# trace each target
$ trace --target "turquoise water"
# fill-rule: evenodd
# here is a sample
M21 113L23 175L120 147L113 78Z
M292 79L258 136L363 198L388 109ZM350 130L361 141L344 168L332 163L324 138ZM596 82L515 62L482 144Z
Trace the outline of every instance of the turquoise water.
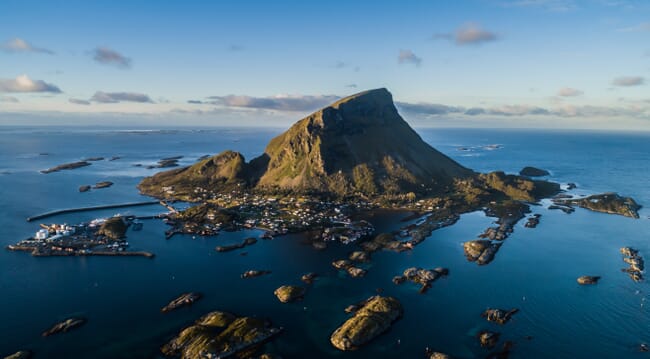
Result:
M643 208L639 220L578 210L570 215L539 206L532 210L543 215L539 227L529 230L520 223L490 265L480 267L465 260L461 243L474 238L492 222L480 213L465 214L456 225L437 231L411 253L376 253L366 278L354 279L338 274L328 263L344 256L355 247L335 246L321 253L305 243L303 236L288 236L246 247L247 255L214 252L214 246L237 241L256 232L227 233L211 238L176 237L164 240L165 224L147 220L142 231L128 233L132 249L155 252L157 258L34 258L26 254L0 251L0 287L3 295L0 310L0 355L27 348L44 358L158 358L158 347L181 328L211 309L268 317L286 331L265 349L288 358L321 357L360 358L421 357L426 346L463 358L484 357L490 352L479 347L474 335L482 329L498 330L504 340L515 340L512 358L598 358L646 357L636 349L641 342L650 342L650 314L647 305L648 282L635 283L619 270L625 266L617 249L626 245L638 248L641 254L650 259L650 210ZM282 130L208 129L149 131L126 131L59 128L0 128L0 245L5 246L33 234L38 224L24 222L26 217L52 209L142 200L135 187L142 177L155 172L132 164L151 164L163 157L185 155L180 163L189 164L200 156L234 148L250 158L262 152L267 141ZM447 129L418 131L426 141L468 167L482 171L501 169L512 173L527 165L548 169L553 181L578 183L577 193L592 193L612 190L634 197L640 203L650 207L650 134ZM328 339L331 332L347 318L344 307L376 293L377 288L402 300L405 316L387 333L357 352L341 353L332 348ZM411 266L450 268L450 276L436 282L427 293L421 296L413 285L394 286L391 278ZM302 302L281 305L271 292L282 284L300 284L300 274L313 271L321 274ZM43 338L39 334L56 321L72 315L82 315L90 319L83 328L63 335ZM193 307L162 315L159 309L171 299L184 291L201 291L206 296ZM43 175L38 170L92 156L122 156L120 160L95 162L89 167ZM512 321L502 327L486 322L479 314L487 307L520 308ZM79 222L112 214L116 211L98 211L49 218L51 222ZM400 214L380 213L370 219L380 232L399 225ZM590 287L578 287L574 278L584 274L602 275L600 284ZM116 183L110 188L79 194L78 186L106 180ZM249 269L272 269L272 275L243 281L238 274ZM119 210L123 213L152 214L162 211L159 205ZM482 146L500 144L500 149L488 150Z

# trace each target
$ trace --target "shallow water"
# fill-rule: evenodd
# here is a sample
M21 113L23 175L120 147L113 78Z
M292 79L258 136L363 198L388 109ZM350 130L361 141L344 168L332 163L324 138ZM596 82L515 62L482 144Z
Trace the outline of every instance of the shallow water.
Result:
M540 226L531 230L520 223L490 265L480 267L465 260L461 243L474 238L493 221L480 213L465 214L456 225L437 231L411 253L377 253L365 279L351 279L333 270L329 262L347 255L354 247L334 246L320 252L305 244L302 236L292 235L246 247L247 255L215 252L213 247L259 233L254 231L230 233L211 238L182 236L164 240L165 225L158 221L146 221L143 230L127 235L132 249L155 252L156 258L34 258L24 253L0 251L0 287L4 293L0 310L0 355L29 348L39 357L145 358L158 356L158 347L182 327L212 309L268 317L286 331L265 348L289 358L316 357L420 357L427 346L463 358L485 356L490 352L479 347L474 335L483 328L501 331L503 340L516 341L511 358L646 357L636 349L641 342L650 342L650 315L646 304L648 282L634 283L620 269L625 266L617 249L626 245L638 248L641 254L650 259L650 211L644 207L639 220L579 210L570 215L539 206L532 211L542 214ZM156 172L132 164L151 164L163 157L183 155L182 164L190 164L198 157L232 148L240 151L249 159L262 152L267 141L281 130L203 129L129 132L125 131L56 128L42 129L24 128L0 128L0 222L2 247L32 235L38 224L24 222L26 217L53 209L142 200L135 187L143 176ZM577 194L615 190L649 207L650 134L489 130L418 130L425 140L467 167L480 171L501 169L512 173L527 165L548 169L553 181L578 183ZM400 299L405 309L404 317L387 333L358 351L341 354L328 343L331 332L347 318L343 308L376 293L377 288ZM436 281L425 295L418 294L416 285L395 286L390 279L411 266L450 268L449 277ZM302 302L281 305L272 294L282 284L300 284L299 276L312 270L321 274ZM90 319L84 327L66 334L43 338L39 334L53 323L70 315L82 315ZM38 170L92 156L122 156L120 160L95 162L89 167L43 175ZM206 296L193 306L163 315L159 308L184 291L200 291ZM516 308L521 309L504 327L488 323L479 315L487 307ZM43 222L79 222L116 213L108 210L56 216ZM370 219L380 232L400 225L401 214L381 213ZM110 188L79 194L78 186L106 180L116 183ZM603 276L597 286L579 287L574 280L583 273ZM238 274L249 269L269 269L273 274L243 281ZM123 213L152 214L163 211L159 205L118 210ZM501 144L492 151L480 146ZM470 147L471 151L460 151L457 147Z

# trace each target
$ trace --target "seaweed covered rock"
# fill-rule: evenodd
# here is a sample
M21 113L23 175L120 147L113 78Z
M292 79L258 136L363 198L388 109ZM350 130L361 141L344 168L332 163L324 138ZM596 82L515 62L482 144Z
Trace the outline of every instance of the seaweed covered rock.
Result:
M368 342L389 329L393 322L400 318L403 312L402 306L397 299L390 297L373 296L368 299L356 312L353 317L350 318L334 331L330 338L331 345L342 351L353 350Z
M237 317L229 313L216 311L208 314L196 321L194 325L184 329L174 338L162 347L161 351L168 356L176 356L184 359L205 358L223 358L232 356L243 357L249 357L263 344L279 333L282 329L272 327L270 321L249 317Z

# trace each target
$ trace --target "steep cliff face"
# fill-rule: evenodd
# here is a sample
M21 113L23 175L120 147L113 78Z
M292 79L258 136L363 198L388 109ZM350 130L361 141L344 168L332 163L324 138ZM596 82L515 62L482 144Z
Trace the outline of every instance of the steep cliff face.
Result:
M139 187L144 193L155 194L155 186L173 186L179 189L187 189L191 186L208 186L213 189L228 189L235 185L267 192L282 191L344 195L361 195L398 194L410 192L434 192L448 188L455 180L475 176L474 172L462 166L424 142L420 137L402 118L393 104L392 95L384 88L359 93L340 100L297 122L285 132L270 141L263 155L247 163L239 153L228 151L187 168L160 173L143 181Z

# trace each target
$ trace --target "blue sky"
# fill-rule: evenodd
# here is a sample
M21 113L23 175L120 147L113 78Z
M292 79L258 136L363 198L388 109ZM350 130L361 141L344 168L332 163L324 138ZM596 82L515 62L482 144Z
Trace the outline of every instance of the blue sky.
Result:
M0 124L92 124L96 123L224 125L284 126L339 97L372 88L387 87L392 93L404 117L414 125L438 127L552 127L650 130L650 2L643 0L608 0L340 1L156 1L53 1L1 0L0 5Z

